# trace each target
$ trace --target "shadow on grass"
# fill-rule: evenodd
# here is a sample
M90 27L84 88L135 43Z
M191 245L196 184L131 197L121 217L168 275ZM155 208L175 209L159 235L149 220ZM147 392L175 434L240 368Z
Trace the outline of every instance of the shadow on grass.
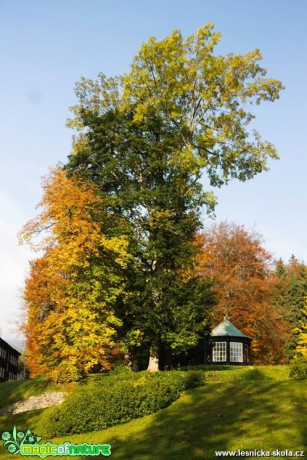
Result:
M257 380L273 380L265 374L262 370L256 368L254 369L249 369L247 373L242 374L241 379L248 382Z
M295 382L270 383L258 381L259 376L256 372L257 385L246 382L226 384L209 384L204 388L195 389L184 396L170 407L158 412L152 417L150 425L136 432L131 431L126 439L106 431L108 438L103 441L112 444L112 458L119 460L172 460L211 459L215 458L215 451L232 450L251 450L258 449L275 450L301 450L306 449L306 428L307 424L306 409L306 394L300 393L303 389Z
M256 368L243 373L240 380L214 383L208 382L204 387L195 389L186 393L172 405L150 416L96 433L91 433L71 437L67 436L66 441L77 443L109 443L112 447L112 459L119 460L186 460L215 459L215 451L264 449L269 450L303 450L307 448L307 417L306 382L287 380L278 383L267 377L261 370ZM30 418L23 421L33 430L36 420ZM55 443L65 441L53 439ZM86 457L74 457L82 459Z
M16 381L11 381L5 382L0 384L0 408L3 408L9 405L19 401L31 395L37 395L43 393L47 388L50 384L50 379L44 376L40 376L33 379L24 380Z
M241 366L225 365L205 364L203 365L196 365L182 366L180 370L185 371L195 370L214 371L222 371L238 369L245 369L246 367Z

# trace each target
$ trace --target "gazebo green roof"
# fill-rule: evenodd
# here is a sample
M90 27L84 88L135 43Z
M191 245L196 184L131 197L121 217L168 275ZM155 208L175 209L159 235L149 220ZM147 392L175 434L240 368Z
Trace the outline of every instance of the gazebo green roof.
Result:
M214 337L219 336L226 336L243 337L247 337L228 320L224 319L221 323L212 330L211 335L212 336Z

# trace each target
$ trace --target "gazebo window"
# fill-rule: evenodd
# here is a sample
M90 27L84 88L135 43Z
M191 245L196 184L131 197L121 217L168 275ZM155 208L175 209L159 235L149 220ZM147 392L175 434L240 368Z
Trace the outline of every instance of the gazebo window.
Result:
M230 362L243 362L243 344L238 342L230 342Z
M217 362L226 361L226 342L215 342L213 349L213 362Z

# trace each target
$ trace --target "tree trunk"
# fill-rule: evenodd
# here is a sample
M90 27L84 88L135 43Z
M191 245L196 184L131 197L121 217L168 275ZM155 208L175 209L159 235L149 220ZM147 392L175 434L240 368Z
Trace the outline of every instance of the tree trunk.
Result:
M132 368L132 366L133 364L129 353L126 352L124 355L125 366L131 368Z
M154 372L159 371L159 360L156 352L151 348L150 351L149 361L147 371Z
M125 361L125 366L129 368L134 371L138 371L139 370L139 366L137 361L131 357L132 356L128 353L125 353L124 357Z
M160 361L159 359L160 369L167 370L172 370L174 369L172 361L172 356L170 347L167 344L163 343L162 343L160 347L160 351L159 355Z

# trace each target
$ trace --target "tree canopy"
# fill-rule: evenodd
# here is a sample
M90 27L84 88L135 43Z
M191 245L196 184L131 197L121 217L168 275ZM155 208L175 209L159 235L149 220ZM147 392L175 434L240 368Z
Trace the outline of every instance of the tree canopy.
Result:
M249 337L253 339L252 343L253 361L260 363L277 363L285 360L285 342L289 341L290 333L289 317L280 302L274 302L274 295L279 284L275 276L273 258L264 248L261 236L255 232L248 231L244 226L226 222L221 222L210 227L199 233L198 239L202 246L202 250L198 256L203 275L211 278L217 299L217 304L212 311L212 321L215 325L222 320L223 316L228 316L233 323Z
M266 70L260 66L261 56L259 49L240 55L229 54L225 56L216 54L215 47L220 39L220 34L214 31L212 24L207 24L185 40L178 29L160 42L153 38L144 43L132 63L130 71L122 76L107 78L102 72L96 80L82 78L76 86L77 104L72 108L73 116L68 125L78 131L73 140L73 150L64 168L67 176L86 184L93 184L103 206L103 214L91 213L92 222L103 228L111 242L128 242L125 249L129 255L124 270L125 290L112 300L112 310L122 325L118 331L120 341L132 356L140 348L150 353L152 366L167 361L167 355L189 349L208 326L208 316L214 301L210 280L201 274L196 256L199 250L195 236L202 226L202 209L212 212L217 202L209 186L221 187L231 179L246 180L267 169L267 160L277 158L276 150L270 142L262 140L258 132L250 128L253 119L252 104L276 100L282 87L278 80L266 77Z
M68 173L74 173L97 184L111 214L123 216L126 221L125 231L129 234L129 249L135 261L130 271L130 298L121 304L123 319L132 336L136 335L156 350L163 345L176 349L179 343L191 344L196 338L201 315L204 325L206 316L206 302L202 295L194 300L193 293L204 292L204 288L194 288L181 279L183 272L191 272L195 259L195 233L202 227L201 210L204 205L209 213L215 206L215 196L203 184L219 187L234 178L244 181L267 169L267 159L278 157L275 148L248 127L254 117L250 110L251 104L277 100L282 86L278 80L265 77L267 71L260 66L261 55L258 49L243 55L216 55L214 49L220 39L220 34L213 31L213 24L207 24L185 40L179 30L159 42L154 37L144 43L132 63L130 73L111 79L100 73L96 81L84 78L76 85L77 104L72 108L74 116L68 124L80 132L74 139L73 151L66 166ZM196 274L192 281L199 286L203 281ZM194 318L187 327L180 318ZM194 313L189 311L187 298L193 303Z
M28 309L28 319L25 329L27 344L27 364L32 375L44 372L51 372L56 379L61 372L75 376L94 369L110 369L110 359L116 347L116 329L121 323L114 313L113 302L124 290L124 280L121 273L128 261L127 242L124 237L109 237L104 234L106 216L103 202L97 196L97 191L94 186L76 179L68 178L63 170L55 169L43 181L44 196L39 205L43 210L37 217L26 224L20 234L21 239L31 242L37 250L44 251L42 255L31 263L31 271L26 283L24 296ZM41 236L36 244L36 236Z

